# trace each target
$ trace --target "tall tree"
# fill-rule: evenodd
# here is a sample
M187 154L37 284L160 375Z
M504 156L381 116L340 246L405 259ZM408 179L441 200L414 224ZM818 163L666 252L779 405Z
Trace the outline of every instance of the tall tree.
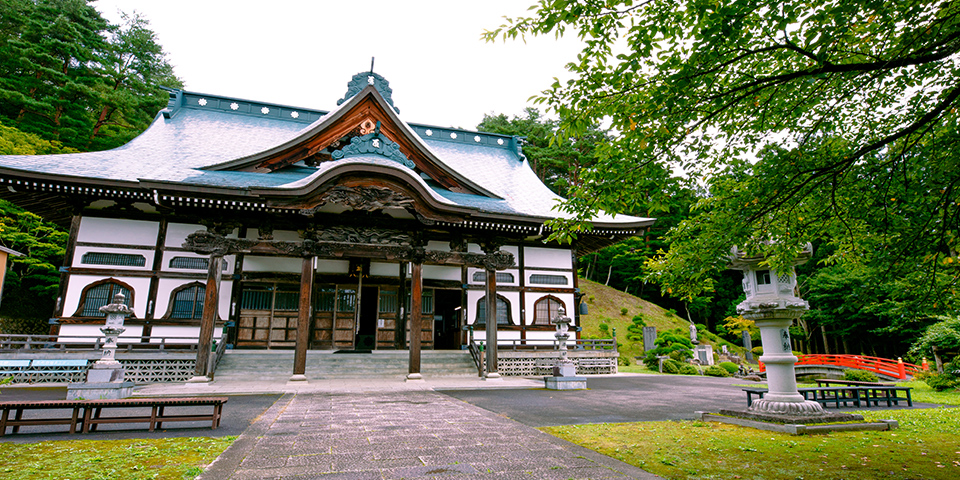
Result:
M957 280L957 233L960 220L960 170L955 152L960 144L956 108L960 90L960 0L909 0L898 2L805 0L704 2L696 0L597 1L540 0L529 18L508 19L505 25L486 34L487 40L572 32L584 40L584 49L568 67L574 79L555 83L537 100L563 119L560 128L574 135L588 124L607 118L619 134L597 157L601 160L564 208L585 218L599 209L622 212L622 198L647 194L634 187L645 165L656 163L681 166L688 175L704 180L711 190L693 218L674 229L670 253L655 268L679 287L695 293L706 272L724 267L729 246L734 244L770 257L771 266L785 268L805 242L824 238L835 250L829 261L849 265L869 263L891 277L922 271L927 276L914 283L944 305Z
M167 99L160 86L180 86L145 20L137 15L125 16L124 26L114 26L105 21L87 0L0 0L0 121L27 133L35 133L48 140L60 141L66 146L82 150L110 148L121 145L146 128Z
M543 117L540 111L534 108L526 108L523 115L510 118L503 114L487 114L476 128L481 131L521 137L523 152L535 173L554 192L565 197L571 189L580 185L581 172L595 164L593 152L595 145L606 141L606 134L598 128L592 126L575 138L557 138L557 129L558 121Z
M97 95L99 111L94 111L95 121L90 134L90 149L97 150L125 143L141 132L168 100L168 94L158 87L182 88L182 82L175 76L153 31L149 29L149 22L138 14L122 14L123 25L109 27L108 45L100 59L98 70L103 80L98 86Z

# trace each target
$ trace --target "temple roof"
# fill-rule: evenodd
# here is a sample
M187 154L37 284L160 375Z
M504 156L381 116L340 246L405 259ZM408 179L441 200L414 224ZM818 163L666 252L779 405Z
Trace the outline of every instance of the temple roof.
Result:
M146 131L122 147L105 151L54 155L0 156L0 174L19 177L79 184L208 193L252 199L279 192L296 192L337 168L377 168L429 193L432 202L472 212L479 217L522 219L536 224L561 215L553 209L561 199L539 180L522 154L517 137L419 124L408 124L399 119L384 79L378 76L365 89L354 85L335 110L330 112L177 90L171 92L171 101ZM380 112L374 129L352 133L357 149L334 151L324 133L336 128L341 117L346 118L363 103ZM594 228L635 229L652 224L654 219L602 214L593 220ZM389 157L383 147L393 148Z

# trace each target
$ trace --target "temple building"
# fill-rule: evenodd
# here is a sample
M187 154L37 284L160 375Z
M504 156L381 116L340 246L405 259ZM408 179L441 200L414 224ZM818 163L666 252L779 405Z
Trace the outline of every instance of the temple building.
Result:
M545 241L550 232L544 222L562 215L554 208L561 199L538 179L522 153L521 138L404 122L394 104L388 81L373 71L354 75L344 96L330 112L176 90L148 129L126 145L112 150L60 155L0 156L0 196L70 229L57 306L50 320L52 333L67 338L99 337L104 318L98 309L120 292L133 311L123 334L149 343L177 337L199 342L196 375L206 376L212 339L226 338L229 349L295 349L293 379L303 379L307 350L410 349L410 376L418 375L420 349L463 349L471 338L488 343L487 355L496 374L496 344L511 341L553 341L553 319L561 307L572 317L578 312L577 257L644 231L654 219L602 214L572 245Z

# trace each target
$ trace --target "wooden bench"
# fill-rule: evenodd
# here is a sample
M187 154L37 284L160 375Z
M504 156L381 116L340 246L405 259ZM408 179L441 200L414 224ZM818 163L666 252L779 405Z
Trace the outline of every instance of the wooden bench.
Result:
M826 407L831 404L837 408L850 406L863 407L880 406L880 402L886 402L887 406L899 405L899 402L905 400L912 408L911 387L887 386L845 386L843 387L814 387L798 388L798 392L807 400L815 401ZM747 387L741 389L747 393L748 409L752 404L754 395L761 399L769 391L765 388ZM899 392L904 392L904 397L899 396Z
M817 386L820 387L835 385L848 386L873 386L892 387L897 386L893 383L867 382L842 380L828 379L816 379Z
M114 400L61 400L39 401L0 402L0 436L4 435L8 426L13 427L13 433L17 433L20 426L45 425L70 425L69 433L76 433L78 429L84 434L96 430L97 425L105 423L147 423L150 432L169 422L211 421L211 429L216 429L220 424L223 404L227 402L227 397L189 397L185 398L130 398ZM41 418L23 418L23 411L36 409L53 410L70 410L70 416L59 416L45 415ZM102 416L104 411L133 408L150 409L150 414L133 415L116 417ZM213 406L212 414L189 414L166 411L171 407L196 407L199 406ZM14 411L14 417L10 418L10 411Z

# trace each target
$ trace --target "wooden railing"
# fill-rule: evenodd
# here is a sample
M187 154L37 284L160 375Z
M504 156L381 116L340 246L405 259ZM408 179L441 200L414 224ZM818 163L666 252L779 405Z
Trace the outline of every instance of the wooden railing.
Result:
M856 355L838 355L812 354L810 355L800 355L795 365L818 365L843 367L868 371L899 379L906 379L908 375L912 376L925 369L915 364L906 363L901 360L894 360L876 357ZM765 372L765 365L760 361L760 371Z
M51 335L33 335L5 334L0 336L0 352L63 352L102 351L106 337ZM197 337L148 337L119 337L117 343L117 352L148 351L197 351ZM216 344L217 360L221 357L226 346L226 331L221 338L215 340Z
M472 342L469 345L469 351L471 355L478 370L478 376L482 378L484 374L485 364L484 352L482 347L482 343Z
M555 340L539 339L514 339L510 340L502 339L498 339L497 345L499 350L559 350L559 341ZM571 339L566 341L567 348L570 350L616 350L616 344L615 339Z

